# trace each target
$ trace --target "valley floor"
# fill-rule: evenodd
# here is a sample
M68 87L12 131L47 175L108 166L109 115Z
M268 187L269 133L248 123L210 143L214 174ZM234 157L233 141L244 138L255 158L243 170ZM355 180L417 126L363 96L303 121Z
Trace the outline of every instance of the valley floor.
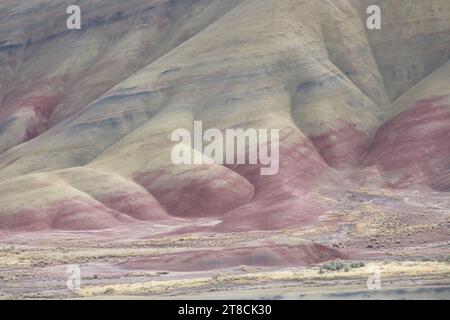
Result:
M278 231L260 231L240 233L218 233L194 232L219 222L206 219L173 221L166 224L142 224L106 230L85 232L61 231L26 233L1 232L0 237L0 297L8 299L76 299L81 298L184 299L404 299L450 298L450 215L447 196L440 193L391 193L387 190L374 192L358 190L338 194L323 191L319 197L324 201L334 201L335 211L322 216L314 225ZM80 267L80 289L70 290L67 285L68 266ZM379 287L367 287L368 280L379 274ZM193 233L181 232L189 228Z

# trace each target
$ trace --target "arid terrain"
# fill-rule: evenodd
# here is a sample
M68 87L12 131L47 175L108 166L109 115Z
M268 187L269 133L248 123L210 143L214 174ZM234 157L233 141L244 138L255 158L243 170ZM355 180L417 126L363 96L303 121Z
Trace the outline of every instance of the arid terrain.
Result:
M375 193L361 191L344 193L336 201L324 196L322 200L335 202L335 212L326 213L314 227L296 228L277 231L234 233L181 233L175 232L185 225L192 227L193 222L180 220L171 225L146 224L93 232L62 231L29 233L3 233L1 239L0 278L2 282L0 293L2 298L49 298L186 299L446 299L450 296L450 271L449 236L450 220L448 195L437 193L425 200L419 192L400 195L385 191ZM67 286L68 266L79 265L81 273L80 289L71 290ZM368 288L368 282L375 270L379 270L380 288ZM210 220L195 221L198 228L210 225Z
M450 299L450 1L444 0L44 0L22 1L4 0L0 1L0 297L7 299L89 299L93 298L170 299L314 299ZM262 164L227 164L214 160L201 164L178 164L173 162L173 132L181 128L191 132L196 121L201 121L204 128L224 132L229 129L279 130L279 142L272 139L256 147L279 146L278 172L273 175L261 175ZM76 1L81 13L81 29L68 30L66 9ZM368 5L380 7L380 29L367 28ZM250 157L251 149L239 154L227 139L222 158ZM189 145L194 157L205 151Z

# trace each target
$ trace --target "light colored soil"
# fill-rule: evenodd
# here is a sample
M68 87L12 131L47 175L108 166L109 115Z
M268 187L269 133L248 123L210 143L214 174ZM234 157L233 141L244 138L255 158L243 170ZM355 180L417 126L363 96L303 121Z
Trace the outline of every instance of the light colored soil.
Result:
M163 299L258 298L282 299L327 298L450 298L448 288L450 280L450 245L448 200L439 194L425 198L420 194L391 194L387 191L376 193L361 191L339 195L324 191L321 195L323 201L334 201L334 211L322 216L316 225L279 231L231 233L197 233L181 234L177 231L186 225L202 227L218 223L211 220L180 221L171 225L142 224L94 232L0 233L0 298L48 298L52 299L93 298L133 298ZM81 270L81 289L74 291L68 290L66 283L68 278L67 269L71 265L78 265ZM367 289L366 283L373 267L380 268L381 290L376 293ZM325 269L328 260L340 260L345 267L340 270L333 271ZM287 259L294 250L297 257L289 264L277 264L273 257ZM363 262L363 267L350 268L351 262ZM209 264L216 254L218 258L213 267ZM252 259L248 260L242 252L248 252ZM328 256L329 252L337 252L338 256ZM228 263L221 267L220 261Z

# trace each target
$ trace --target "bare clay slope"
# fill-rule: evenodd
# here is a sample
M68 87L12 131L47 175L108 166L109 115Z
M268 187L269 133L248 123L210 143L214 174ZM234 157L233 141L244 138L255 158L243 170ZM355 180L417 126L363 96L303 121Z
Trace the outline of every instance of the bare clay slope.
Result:
M41 5L37 3L18 5L11 1L1 3L0 90L0 228L9 230L98 229L143 221L173 221L177 218L214 218L220 221L209 230L234 231L278 229L314 223L327 209L312 192L324 186L339 189L354 182L339 181L340 172L352 172L358 175L373 169L384 187L426 186L448 191L449 127L447 89L438 83L450 75L447 67L439 67L450 58L450 8L447 0L377 1L385 14L382 31L366 31L364 19L364 1L336 0L308 0L120 1L82 1L87 13L83 32L65 32L62 13L66 3L48 1ZM220 165L174 166L170 159L170 133L177 128L191 128L194 120L202 120L206 128L281 128L280 171L276 176L261 177L256 166L225 167ZM28 12L38 12L39 22ZM384 115L397 112L393 119Z

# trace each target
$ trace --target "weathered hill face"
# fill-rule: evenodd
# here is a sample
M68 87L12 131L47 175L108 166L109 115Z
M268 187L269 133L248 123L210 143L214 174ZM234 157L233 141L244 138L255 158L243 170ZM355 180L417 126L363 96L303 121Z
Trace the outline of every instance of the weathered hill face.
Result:
M361 179L340 180L342 176L363 176L371 172L377 182L372 187L407 187L424 186L443 191L450 189L450 145L449 68L445 63L450 59L450 3L445 0L374 1L383 9L383 30L370 31L365 28L365 10L369 1L343 0L312 0L106 1L80 1L84 24L83 31L65 31L65 9L70 1L45 1L21 4L7 0L0 3L0 180L0 228L10 230L71 229L96 229L143 221L172 221L173 217L221 219L221 223L211 228L218 231L232 231L277 229L314 222L326 209L314 196L314 191L326 186L332 188L354 187ZM258 168L250 166L227 167L219 165L175 166L170 159L170 134L176 128L192 128L193 120L202 120L205 128L281 128L280 172L274 176L260 176Z
M383 176L385 183L392 187L404 187L421 184L431 186L434 190L450 191L450 64L447 63L418 84L394 102L387 115L389 119L380 129L370 147L364 163L367 167L375 164Z

